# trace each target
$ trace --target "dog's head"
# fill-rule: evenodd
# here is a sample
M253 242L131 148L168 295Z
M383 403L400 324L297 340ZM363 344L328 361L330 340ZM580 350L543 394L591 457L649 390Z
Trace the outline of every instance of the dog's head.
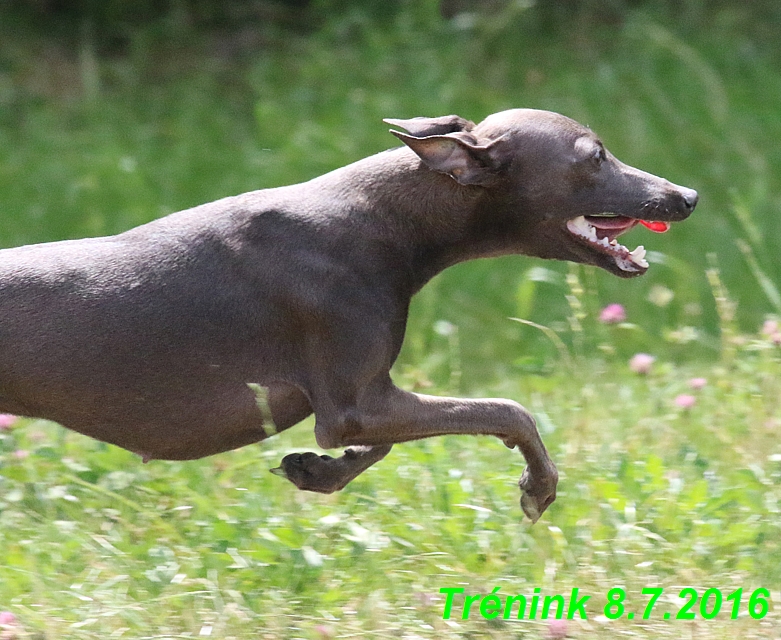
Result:
M698 192L623 164L610 154L592 131L571 119L555 113L528 109L516 109L493 114L477 125L457 116L385 121L390 124L405 129L408 133L392 132L417 154L430 169L446 174L459 183L484 189L488 206L483 215L497 217L490 226L513 236L513 242L520 252L540 257L560 259L596 265L622 277L642 275L648 267L643 246L630 251L615 239L641 222L655 231L666 231L670 223L688 218L697 204Z

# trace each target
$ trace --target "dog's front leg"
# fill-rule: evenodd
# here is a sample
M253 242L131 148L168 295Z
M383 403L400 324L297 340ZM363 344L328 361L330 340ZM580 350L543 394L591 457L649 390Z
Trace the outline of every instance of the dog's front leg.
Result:
M359 454L352 460L349 454L337 459L309 454L295 454L284 459L282 469L290 480L303 477L324 484L350 476L341 486L388 453L392 444L441 435L490 435L500 438L510 449L518 446L528 465L519 481L522 510L534 522L555 499L558 474L537 431L535 421L526 409L513 401L498 399L483 400L436 397L405 392L390 384L384 384L363 394L359 406L345 407L342 411L315 412L317 418L316 433L319 444L324 447L357 446L367 447L364 458Z
M299 489L328 494L340 490L361 473L383 458L390 452L392 445L383 445L379 446L356 446L346 449L342 456L336 458L326 455L320 455L310 452L291 454L284 457L279 467L270 471L288 479Z
M384 399L385 410L374 413L363 422L366 426L361 434L346 437L344 444L351 444L355 438L366 444L376 444L391 437L395 443L438 435L492 435L500 439L511 449L518 447L527 462L527 466L518 482L521 492L521 508L534 523L555 499L558 473L539 435L534 419L528 411L518 403L503 399L465 399L429 396L406 392L392 387Z

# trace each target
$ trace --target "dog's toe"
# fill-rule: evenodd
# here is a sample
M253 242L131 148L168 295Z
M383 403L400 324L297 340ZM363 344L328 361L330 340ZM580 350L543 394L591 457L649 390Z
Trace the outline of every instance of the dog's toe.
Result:
M530 519L533 525L539 519L541 512L535 499L526 493L521 493L520 505L525 515Z
M299 489L322 493L331 493L339 489L338 483L334 482L333 464L334 458L327 455L319 455L312 452L290 454L284 457L279 468L271 470L277 475L284 476Z
M551 503L555 500L558 475L556 468L552 466L545 474L539 478L531 473L527 467L519 480L519 486L521 493L520 505L524 513L534 524Z

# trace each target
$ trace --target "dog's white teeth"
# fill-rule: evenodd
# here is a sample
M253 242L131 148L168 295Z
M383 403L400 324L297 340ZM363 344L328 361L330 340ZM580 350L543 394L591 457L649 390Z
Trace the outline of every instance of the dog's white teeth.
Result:
M598 237L596 228L587 221L583 215L567 221L566 226L571 233L584 239L608 252L614 259L619 268L628 272L637 272L650 266L645 258L646 252L643 246L639 246L631 252L616 240L605 237Z
M646 254L645 248L641 244L629 254L630 258L633 262L639 266L644 268L648 268L649 264L645 258Z
M567 227L574 234L587 238L595 237L596 232L593 226L589 224L583 216L578 217L567 221Z
M641 245L630 252L630 256L637 260L645 259L646 252L645 247Z

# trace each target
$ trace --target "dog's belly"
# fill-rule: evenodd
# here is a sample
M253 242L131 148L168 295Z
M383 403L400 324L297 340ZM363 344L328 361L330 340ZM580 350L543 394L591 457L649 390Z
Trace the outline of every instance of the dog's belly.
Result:
M255 401L251 390L241 385L202 385L188 393L180 391L163 395L165 389L150 387L150 394L145 397L133 391L123 393L113 386L111 390L90 388L80 396L72 386L64 394L50 387L45 393L12 398L0 394L0 411L49 419L80 433L124 448L149 459L195 459L244 446L262 440L273 432L264 419L263 413Z
M272 382L266 388L266 403L260 402L256 391L246 383L213 378L188 379L184 385L152 384L143 389L111 385L110 389L91 386L78 389L70 385L68 389L49 388L48 392L12 397L0 388L0 411L49 419L77 432L137 453L145 459L180 460L196 459L235 449L264 440L278 431L290 427L311 414L311 407L305 394L294 383Z
M264 440L268 436L261 417L248 415L243 419L227 414L218 421L200 419L184 422L180 417L172 415L161 416L159 421L129 425L122 420L91 425L63 425L85 435L126 449L141 456L145 462L152 460L193 460L235 449Z

